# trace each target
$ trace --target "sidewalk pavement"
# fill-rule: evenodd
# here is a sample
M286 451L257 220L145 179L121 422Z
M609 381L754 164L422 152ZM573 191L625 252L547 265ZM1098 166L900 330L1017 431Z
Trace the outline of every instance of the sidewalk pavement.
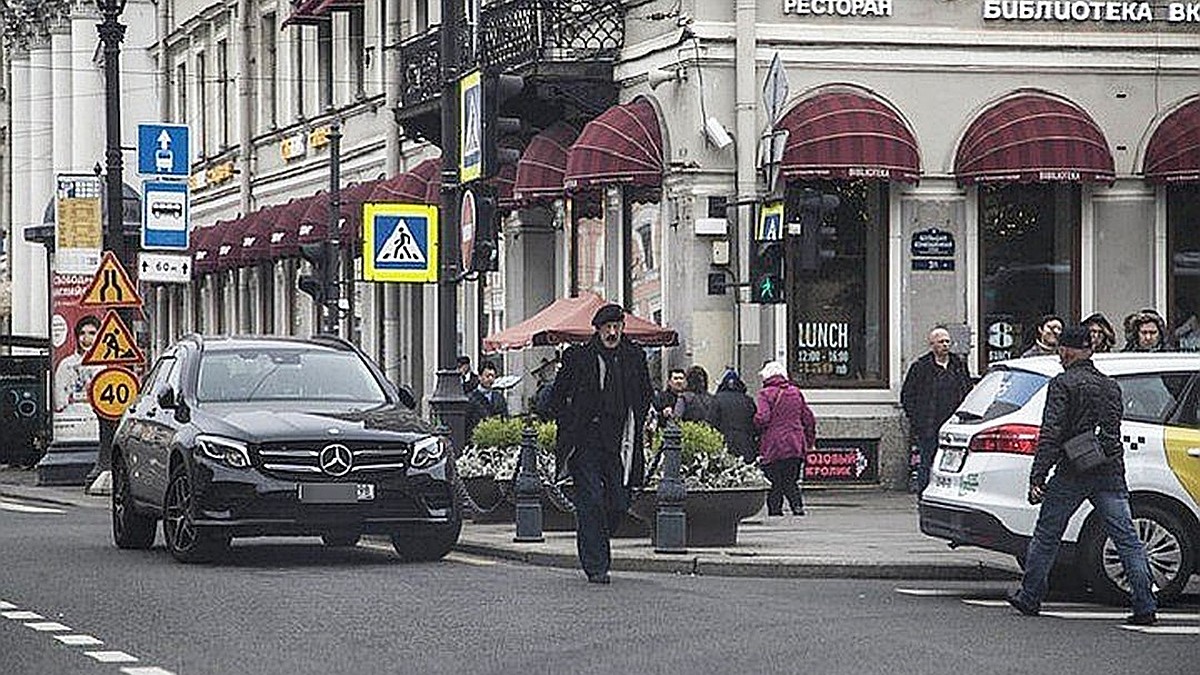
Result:
M944 541L926 537L919 530L915 495L874 489L805 489L806 516L767 517L764 510L739 524L737 547L693 548L682 554L657 554L647 539L612 539L613 570L727 576L811 578L873 578L976 581L1018 579L1019 569L1011 556L973 548L950 549ZM514 543L515 525L465 523L457 549L461 552L478 556L518 561L529 564L577 569L574 532L545 532L541 543ZM74 506L108 508L108 497L85 496L82 487L37 487L34 471L0 467L0 497L20 498Z

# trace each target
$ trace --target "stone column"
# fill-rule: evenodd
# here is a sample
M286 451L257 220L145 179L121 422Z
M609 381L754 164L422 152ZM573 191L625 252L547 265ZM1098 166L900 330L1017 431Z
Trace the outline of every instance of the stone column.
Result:
M53 97L52 101L54 138L52 168L55 173L70 172L74 168L72 139L73 119L73 78L72 74L73 60L73 47L72 26L70 20L62 19L52 27L51 40L53 70L52 75Z
M12 141L11 184L12 205L9 262L11 281L11 332L15 335L31 335L30 304L30 286L33 282L31 266L31 258L36 255L42 255L41 248L26 243L23 236L24 228L29 222L30 203L28 187L30 144L29 103L30 96L29 83L30 58L27 51L15 46L11 53L11 137Z
M68 129L72 151L71 170L79 172L91 172L97 163L103 164L104 154L103 112L104 108L102 73L94 58L99 41L96 25L101 20L91 4L81 4L76 7L71 20L71 63L69 72L71 79L71 95L69 111L71 123L62 129L65 134Z
M54 169L53 150L54 146L53 79L53 61L49 35L36 37L31 43L29 66L29 170L27 188L29 196L28 210L24 220L26 225L42 223L46 206L54 195ZM28 294L29 334L48 337L48 284L46 250L41 246L34 246L30 257Z

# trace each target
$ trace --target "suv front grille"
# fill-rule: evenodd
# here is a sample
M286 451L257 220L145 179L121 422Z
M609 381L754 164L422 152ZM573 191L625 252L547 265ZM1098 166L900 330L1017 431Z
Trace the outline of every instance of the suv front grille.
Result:
M352 481L366 474L400 471L404 470L411 455L410 445L403 443L388 444L329 441L300 441L294 442L265 444L257 448L254 454L257 467L272 477L288 480L341 480ZM343 445L350 449L353 458L350 470L346 475L338 477L326 473L321 469L319 459L321 451L327 446L335 443Z

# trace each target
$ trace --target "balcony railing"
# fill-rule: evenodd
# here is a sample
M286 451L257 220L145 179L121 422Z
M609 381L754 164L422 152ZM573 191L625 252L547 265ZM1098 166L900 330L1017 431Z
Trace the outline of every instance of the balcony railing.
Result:
M474 54L467 29L458 37L464 70L478 66L507 70L538 63L613 61L624 43L624 11L621 0L502 0L483 7L478 36L478 54ZM437 98L441 92L441 62L439 48L439 29L435 26L430 31L405 41L400 48L400 73L401 107L410 107Z

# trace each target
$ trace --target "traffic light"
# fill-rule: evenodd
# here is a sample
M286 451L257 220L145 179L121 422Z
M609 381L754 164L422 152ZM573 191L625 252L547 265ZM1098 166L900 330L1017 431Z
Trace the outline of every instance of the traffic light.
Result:
M710 271L707 276L707 295L725 295L727 290L727 279L725 271Z
M476 201L476 227L471 270L478 272L489 272L498 271L498 236L500 212L496 195L489 187L479 191Z
M298 276L297 287L303 292L311 296L315 304L336 307L340 295L336 277L336 271L333 267L337 260L332 254L333 248L327 241L300 244L300 255L311 264L311 273Z
M483 95L483 131L484 137L483 160L483 174L485 178L491 178L498 174L502 166L509 164L516 164L520 157L520 151L512 148L502 147L499 141L506 137L520 134L522 130L521 118L504 113L505 103L520 94L524 88L525 82L523 77L506 74L497 74L486 77Z
M758 304L775 304L784 302L784 240L755 240L753 245L750 270L751 282L751 302Z
M811 272L819 270L822 262L836 257L837 227L825 223L826 217L836 211L840 204L840 199L835 195L822 193L807 188L800 199L800 227L801 225L798 265L800 271Z

